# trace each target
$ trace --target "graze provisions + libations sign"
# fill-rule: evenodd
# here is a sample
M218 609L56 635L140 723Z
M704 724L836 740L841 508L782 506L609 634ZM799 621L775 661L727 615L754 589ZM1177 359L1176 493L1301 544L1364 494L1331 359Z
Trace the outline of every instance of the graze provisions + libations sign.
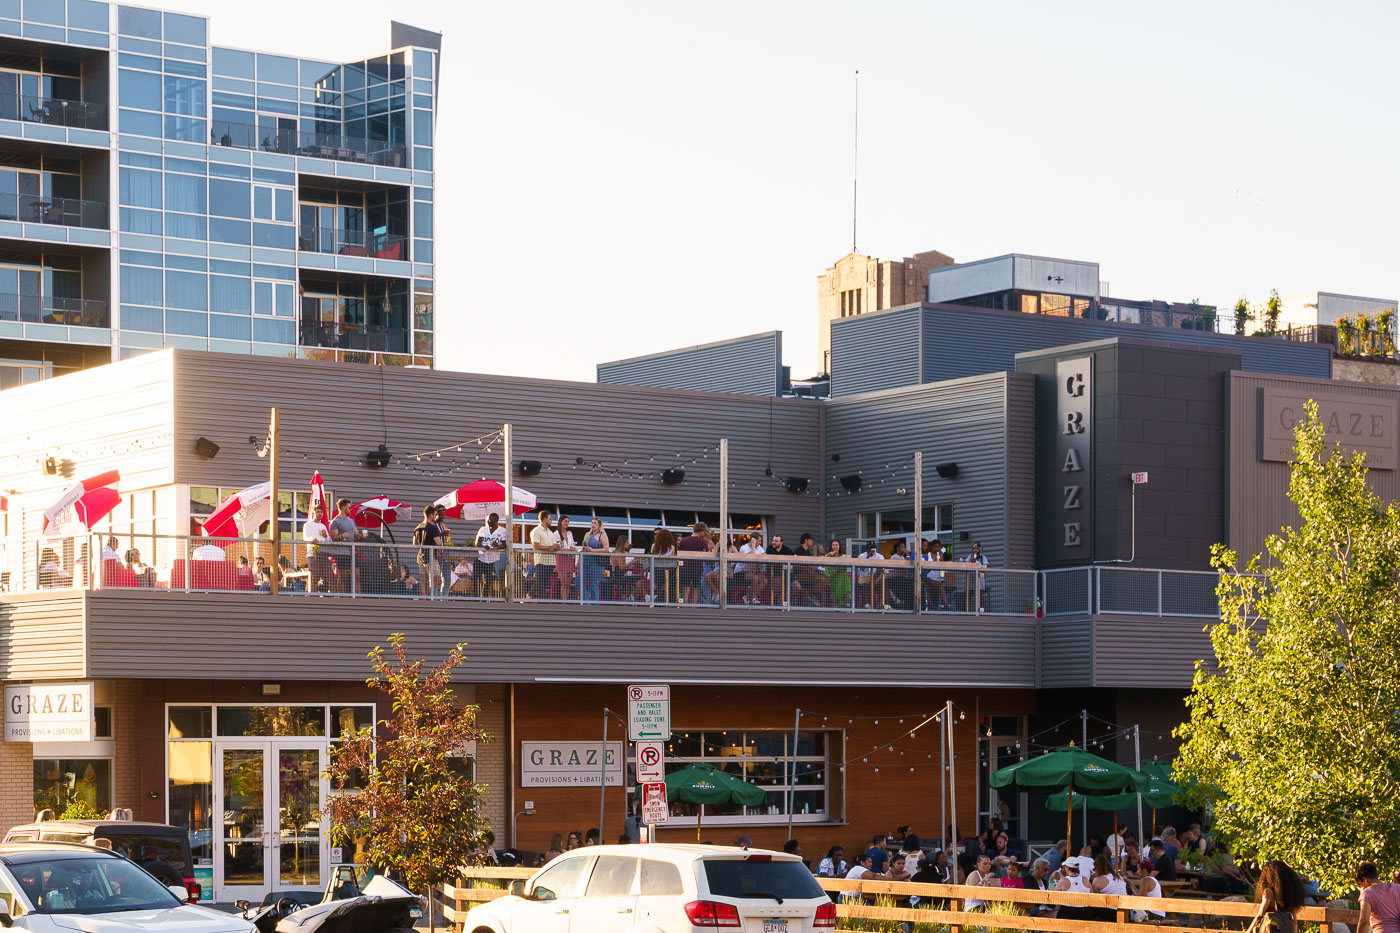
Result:
M94 737L93 686L90 682L71 684L47 684L5 685L5 740L17 742L59 742L92 741Z
M596 742L521 742L521 787L576 786L598 786L601 777L606 773L606 786L613 787L621 785L623 778L623 742L607 742L605 763L603 743Z
M1270 387L1260 387L1260 416L1259 460L1291 462L1295 451L1294 427L1304 418L1306 401L1311 398L1316 401L1328 448L1338 443L1345 452L1365 452L1368 468L1380 470L1394 470L1397 465L1397 412L1395 402L1377 395L1365 396L1316 386L1304 393Z

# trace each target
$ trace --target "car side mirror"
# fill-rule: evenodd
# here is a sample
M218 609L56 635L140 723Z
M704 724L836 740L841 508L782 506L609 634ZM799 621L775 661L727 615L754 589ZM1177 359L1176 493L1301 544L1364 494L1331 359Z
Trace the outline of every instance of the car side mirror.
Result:
M172 885L166 886L169 891L183 902L188 900L190 896L188 889L183 885Z
M524 898L526 895L524 880L515 880L510 883L509 890L509 895Z

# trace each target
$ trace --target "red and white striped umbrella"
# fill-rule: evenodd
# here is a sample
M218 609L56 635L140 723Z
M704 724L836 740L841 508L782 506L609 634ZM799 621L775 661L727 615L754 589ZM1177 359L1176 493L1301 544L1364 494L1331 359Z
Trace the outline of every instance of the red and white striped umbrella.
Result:
M392 524L403 518L407 518L411 510L411 505L382 496L354 504L349 513L355 521L357 526L372 529L388 524Z
M207 537L253 537L262 524L271 520L272 512L270 497L271 491L271 482L265 482L244 489L226 498L201 526L201 534Z
M471 520L483 520L491 512L500 512L505 499L503 484L494 480L483 479L464 485L435 501L435 505L445 506L447 517ZM536 495L518 486L512 486L512 502L515 515L521 515L536 507Z
M114 487L119 480L119 471L112 470L79 482L68 488L58 500L43 512L43 536L50 539L66 537L90 531L95 524L112 512L121 501L121 496Z
M333 511L326 499L325 487L319 471L315 471L311 480L310 486L311 494L310 503L308 507L307 520L311 520L313 509L319 504L323 509L323 522L328 523L333 515Z

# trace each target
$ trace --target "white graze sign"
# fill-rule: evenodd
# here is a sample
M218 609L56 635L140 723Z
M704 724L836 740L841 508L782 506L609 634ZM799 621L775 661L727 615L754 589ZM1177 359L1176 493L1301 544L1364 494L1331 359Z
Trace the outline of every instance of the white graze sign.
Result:
M5 740L16 742L59 742L92 741L94 737L93 686L90 682L73 684L49 684L5 685Z

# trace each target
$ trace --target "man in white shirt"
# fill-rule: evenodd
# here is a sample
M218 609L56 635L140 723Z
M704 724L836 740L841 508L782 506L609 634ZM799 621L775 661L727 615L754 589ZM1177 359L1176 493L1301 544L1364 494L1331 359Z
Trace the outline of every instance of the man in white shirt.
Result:
M476 547L481 549L477 555L475 571L480 593L487 593L487 588L496 582L499 566L505 556L506 534L504 526L500 524L499 515L493 512L487 516L486 523L478 530L475 540Z
M117 550L118 544L118 539L114 536L109 536L104 545L102 552L102 561L113 560L120 561L121 557Z
M327 591L335 591L336 585L329 558L324 551L323 545L331 541L328 528L325 523L325 513L323 505L317 504L311 508L311 518L304 523L302 536L307 545L309 580L308 591L313 592L320 592L321 583L325 583Z
M555 554L560 548L560 537L553 527L552 515L548 511L540 510L538 523L531 532L531 542L534 553L534 595L538 598L547 597L550 593L555 571Z
M744 598L746 604L757 604L765 602L769 588L769 580L763 564L738 562L734 567L735 582L747 587L749 592ZM739 548L739 554L766 554L761 532L755 531L750 536L749 540Z
M869 609L876 600L882 597L883 593L877 592L877 583L874 567L861 566L856 569L856 581L857 599L862 588L866 589L864 604L864 608ZM864 552L858 555L859 559L866 560L885 560L884 555L879 551L877 542L869 541Z

